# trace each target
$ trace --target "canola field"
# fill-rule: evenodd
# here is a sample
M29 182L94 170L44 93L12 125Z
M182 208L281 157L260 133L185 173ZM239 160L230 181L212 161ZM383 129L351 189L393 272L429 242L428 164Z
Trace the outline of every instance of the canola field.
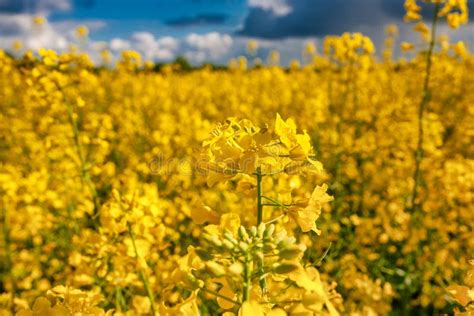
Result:
M462 42L453 43L436 33L437 23L447 23L453 28L467 22L466 1L429 1L437 17L430 26L422 22L419 4L410 0L404 5L421 42L400 45L411 55L393 56L400 42L395 27L388 27L385 45L377 54L371 40L357 33L326 38L322 47L307 46L302 59L286 67L278 66L278 54L274 51L268 63L256 65L250 56L231 61L226 69L203 67L186 71L172 64L156 69L133 51L125 51L116 65L95 66L86 54L42 50L16 58L0 50L0 315L272 315L474 315L474 70L474 57Z

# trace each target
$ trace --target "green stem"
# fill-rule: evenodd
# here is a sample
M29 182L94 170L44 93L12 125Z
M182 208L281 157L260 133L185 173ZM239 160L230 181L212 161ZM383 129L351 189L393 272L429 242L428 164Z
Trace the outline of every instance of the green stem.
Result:
M331 249L332 243L333 242L330 242L328 247L318 261L311 266L317 266L325 259L328 254L330 249Z
M257 167L256 173L257 181L257 228L263 221L263 205L262 201L263 193L263 176L261 172L261 168ZM260 281L260 286L262 290L263 294L266 294L267 288L266 278L263 275L262 277ZM259 271L263 274L264 268L264 260L263 255L262 257L259 261Z
M423 141L424 143L424 136L423 121L425 109L431 97L430 84L431 79L432 59L436 38L437 23L439 19L438 15L440 8L440 4L436 3L433 20L432 22L430 43L427 55L425 74L423 89L423 96L419 106L418 115L418 139L417 148L415 152L415 169L413 177L414 181L414 184L411 203L413 212L421 208L422 204L417 201L421 179L421 165L424 154Z
M266 196L262 196L262 198L266 199L272 202L273 204L270 206L276 206L286 208L290 208L288 207L292 205L287 205L283 204L280 202L276 200ZM262 204L265 205L267 204Z
M126 303L123 296L121 288L118 286L116 286L115 289L115 295L116 307L121 313L124 309L125 310Z
M149 284L148 280L143 270L143 269L140 268L139 274L141 279L143 283L149 299L151 306L152 315L155 316L155 311L154 296L150 287ZM128 224L128 231L131 239L135 254L135 257L138 261L139 257L139 256L135 241L135 237L132 229L130 224Z
M258 226L262 223L263 219L263 207L262 200L263 192L262 194L263 189L262 180L263 180L263 176L261 172L261 168L259 166L256 171L257 183L257 226Z
M11 282L11 308L14 313L14 300L16 293L17 288L16 281L13 271L13 261L11 247L11 238L9 226L9 219L7 209L4 207L2 207L3 227L3 235L5 244L6 262L8 272L10 276Z
M71 105L67 101L65 95L64 100L67 107L68 117L71 126L73 131L73 135L74 143L80 162L80 174L82 179L86 184L92 196L94 204L94 217L97 216L100 205L97 191L94 184L91 179L88 169L86 165L86 161L80 140L80 132L78 127L77 122L74 118L73 110ZM63 93L64 96L64 92L61 90Z
M80 165L80 175L82 180L86 185L92 197L94 204L94 219L98 216L99 212L100 205L99 198L96 188L92 180L88 170L85 156L83 151L82 146L80 139L80 131L76 119L74 118L74 114L72 106L68 101L63 87L58 83L54 82L57 88L62 94L64 102L66 105L68 117L69 122L72 128L74 145L79 159ZM94 221L94 225L96 224Z
M243 298L242 302L248 301L250 297L251 281L251 269L250 264L251 266L251 260L249 254L247 253L245 258L244 271L244 283L243 294Z

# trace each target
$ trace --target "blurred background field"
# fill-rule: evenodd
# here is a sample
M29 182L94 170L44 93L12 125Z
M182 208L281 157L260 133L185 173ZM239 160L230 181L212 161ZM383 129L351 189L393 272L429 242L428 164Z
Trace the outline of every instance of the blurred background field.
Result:
M241 56L229 56L228 62L198 63L186 53L166 61L135 51L133 45L120 52L104 46L91 53L89 29L85 24L76 28L69 48L29 50L28 41L17 40L0 54L0 202L2 234L0 252L0 315L42 315L39 306L65 300L69 314L102 315L108 310L118 315L152 314L203 315L237 311L216 300L214 295L188 288L181 269L189 257L189 247L201 244L205 224L217 224L224 214L237 214L244 226L255 225L255 182L242 175L209 182L196 168L196 160L211 131L230 118L251 120L262 130L274 128L275 115L293 119L300 132L306 131L310 138L314 157L324 165L324 171L307 175L288 172L278 177L266 177L263 182L264 191L273 192L275 199L309 198L314 186L326 183L334 201L324 204L316 224L321 233L303 232L286 217L276 227L284 229L307 249L300 261L316 266L328 293L336 292L331 301L341 315L435 315L445 313L473 314L474 280L469 261L474 255L474 56L469 51L470 42L454 40L441 34L444 29L467 25L462 34L472 37L473 26L467 21L468 1L428 1L420 7L415 1L405 1L406 25L388 25L377 49L372 39L358 32L326 37L318 42L305 41L296 58L274 49L265 50L266 41L247 37ZM34 30L51 25L44 17L35 14L31 23ZM333 314L329 311L309 311L305 315ZM37 303L35 312L33 302L44 295L50 300ZM406 39L402 31L409 25L414 28Z

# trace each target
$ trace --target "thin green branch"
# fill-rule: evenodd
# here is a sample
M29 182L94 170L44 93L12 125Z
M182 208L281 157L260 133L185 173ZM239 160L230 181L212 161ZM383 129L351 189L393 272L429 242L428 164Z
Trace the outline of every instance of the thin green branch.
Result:
M155 309L154 296L149 284L148 280L143 270L143 269L140 268L139 275L143 283L149 299L151 306L151 311L153 316L156 314ZM132 242L133 250L134 248L135 258L137 260L139 260L139 256L138 251L136 246L135 237L131 226L129 222L128 227L128 231Z
M73 138L74 146L76 150L80 163L79 170L81 178L88 188L89 191L92 196L94 205L94 219L98 216L100 207L99 198L96 188L91 178L84 153L80 139L80 131L76 119L74 118L74 114L72 106L68 101L64 89L66 87L73 86L73 83L67 85L63 88L58 82L54 82L58 91L60 91L67 109L68 119L73 131Z
M218 292L213 291L203 287L199 288L203 291L215 296L227 301L233 303L237 305L241 305L241 303L223 295L218 293Z
M263 219L263 210L262 199L263 193L262 195L263 186L262 182L263 178L260 167L258 167L257 170L256 174L257 180L257 226L259 226Z
M251 273L252 275L251 268L251 259L249 253L247 253L245 258L244 271L244 277L243 296L242 301L244 302L249 300L250 296L251 282Z
M424 138L424 134L423 121L425 109L431 98L430 84L431 80L432 60L436 39L437 23L438 25L439 18L438 14L440 9L440 4L436 3L434 11L434 16L432 22L430 40L426 63L425 76L423 87L423 96L418 109L418 138L417 147L415 153L415 169L413 177L414 182L411 205L413 212L422 207L422 203L417 201L421 179L421 165L424 155L424 150L423 146Z
M272 198L266 196L262 196L262 198L263 198L273 203L274 203L274 205L285 208L289 208L290 205L287 205L283 204L280 202Z
M331 248L332 244L332 242L330 242L328 247L323 254L318 260L317 262L311 265L312 266L317 266L325 259L329 252Z
M265 224L268 225L274 223L283 218L287 215L286 214L282 214L277 217L271 220L266 222Z
M261 168L257 167L256 173L257 181L257 226L259 226L263 221L263 205L262 201L263 195L263 176L261 172ZM267 285L265 277L260 278L260 286L264 295L266 294L267 289ZM259 261L258 266L259 270L263 275L264 269L264 258L262 257Z
M5 248L6 264L7 270L10 277L11 285L11 304L12 312L14 312L14 300L16 293L17 288L16 279L13 272L13 268L14 264L13 260L13 256L11 248L11 238L9 224L9 219L8 212L6 207L2 207L2 216L3 236ZM3 277L1 282L4 282Z

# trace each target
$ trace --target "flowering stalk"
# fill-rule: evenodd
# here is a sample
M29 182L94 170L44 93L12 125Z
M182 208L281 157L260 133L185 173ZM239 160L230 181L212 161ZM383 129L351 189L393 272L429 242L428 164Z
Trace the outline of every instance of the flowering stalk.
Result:
M154 297L153 293L149 285L148 279L144 273L143 269L140 268L139 274L141 279L143 283L149 299L151 308L151 315L155 316L155 312ZM128 224L128 232L130 236L135 255L135 257L138 261L139 257L138 251L136 246L135 237L132 228L130 224Z
M243 296L242 301L244 302L249 300L250 299L251 279L251 257L249 253L248 252L245 258L244 271L244 279Z
M77 121L74 119L73 110L71 104L65 100L65 103L67 107L68 114L68 118L73 131L74 138L74 143L80 162L80 172L81 178L86 184L92 196L94 203L94 219L98 214L100 206L98 194L94 184L91 179L86 163L80 140L80 134L79 129L77 125Z
M9 272L12 285L11 292L11 304L12 312L14 312L14 304L13 304L17 288L16 284L16 280L13 271L13 261L11 247L11 239L10 230L8 224L9 221L7 209L4 207L2 207L3 227L3 231L5 247L6 259L6 263L8 271Z
M263 186L262 184L263 176L261 172L261 168L259 166L256 171L257 185L257 227L262 223L263 219L263 211L262 196Z
M80 139L80 133L78 125L74 115L73 109L71 103L67 101L66 95L64 90L61 86L59 82L54 82L56 87L61 93L65 104L67 109L68 119L72 129L73 133L73 139L75 148L79 159L80 165L80 176L82 180L87 186L92 197L94 204L94 213L93 218L95 219L99 213L100 205L98 193L89 173L85 156L83 151L82 146ZM94 220L94 225L96 225L96 221Z
M263 193L263 175L260 167L257 167L256 171L257 183L257 226L258 228L263 221L263 205L262 201ZM260 282L260 285L263 293L265 294L267 289L266 279L263 275L264 271L264 260L263 255L259 263L259 271L262 275Z
M424 140L424 134L423 121L425 109L431 97L430 84L431 79L432 59L436 38L437 23L439 19L440 3L436 3L434 13L431 30L430 41L426 62L425 77L423 88L423 96L419 107L418 116L418 139L417 148L415 152L415 169L413 177L414 181L414 184L412 196L412 210L415 211L422 208L422 203L417 202L418 193L421 180L421 165L424 154L423 144Z

